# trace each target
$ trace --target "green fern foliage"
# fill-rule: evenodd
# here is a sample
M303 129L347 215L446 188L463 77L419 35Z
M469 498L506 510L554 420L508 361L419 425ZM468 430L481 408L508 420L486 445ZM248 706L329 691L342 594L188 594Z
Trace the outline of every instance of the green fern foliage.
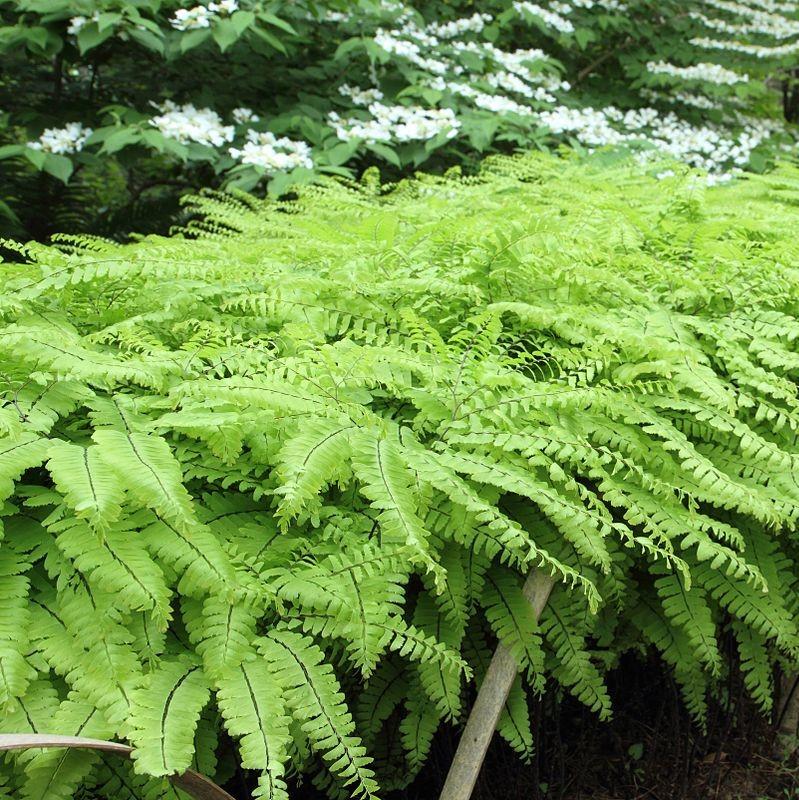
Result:
M131 699L131 718L133 726L129 736L136 747L135 754L137 770L152 775L167 775L181 772L190 766L194 750L194 736L200 713L208 700L209 692L205 677L199 665L185 658L162 661L158 668L151 673L142 687L136 690Z
M224 672L219 684L217 699L228 730L232 736L240 737L241 762L243 767L261 771L256 796L272 800L280 800L288 797L283 777L290 743L289 721L286 715L280 684L276 681L266 661L253 659Z
M116 767L88 754L16 754L3 769L2 795L57 800L84 787L100 799L178 798L162 778L192 766L223 780L232 773L230 743L256 797L281 800L304 774L332 797L372 797L407 784L422 767L441 726L460 726L499 641L512 652L522 669L499 721L499 733L523 759L535 752L528 700L544 690L570 693L605 718L613 712L604 674L625 650L658 654L673 672L687 707L699 725L734 667L759 706L771 708L774 668L799 668L797 525L799 521L799 242L789 234L799 193L799 171L791 167L706 190L685 172L657 181L636 164L580 162L533 155L489 160L473 178L423 176L381 189L372 173L361 183L334 181L299 189L295 200L279 202L209 193L187 200L194 221L171 238L147 237L126 245L75 237L52 245L12 245L0 292L0 605L0 730L78 734L131 742L134 764ZM537 622L521 591L532 568L553 575L557 585Z

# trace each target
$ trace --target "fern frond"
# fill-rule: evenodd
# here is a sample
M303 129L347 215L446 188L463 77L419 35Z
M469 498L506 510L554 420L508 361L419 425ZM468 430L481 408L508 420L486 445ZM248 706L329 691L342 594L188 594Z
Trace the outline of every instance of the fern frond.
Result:
M217 682L219 707L230 735L238 739L242 766L248 769L255 769L261 771L255 796L271 800L287 800L288 796L284 778L290 734L280 685L275 679L266 663L260 660L250 660L223 670Z
M3 611L0 621L0 708L6 710L14 705L15 699L23 696L36 673L26 658L29 645L29 628L31 621L28 596L30 579L26 574L31 565L28 557L16 551L13 545L2 543L0 547L0 605Z
M275 629L260 641L260 649L277 681L283 689L286 702L308 738L311 745L326 761L330 770L356 797L375 797L378 788L372 771L369 767L370 761L358 737L354 735L354 724L332 669L324 660L323 652L309 639L291 631Z
M243 602L227 602L221 597L209 596L202 602L186 599L183 603L183 618L191 641L196 647L196 652L202 657L204 672L213 680L234 670L255 653L253 642L255 638L258 614L257 609Z
M697 587L686 588L680 577L676 575L668 575L655 580L655 587L663 605L666 614L674 624L683 629L694 650L694 656L706 665L714 676L719 675L721 667L721 657L718 649L715 628L710 609L705 600L703 591Z
M406 705L407 713L400 724L400 734L408 765L409 777L414 777L420 770L429 752L433 737L440 724L442 718L440 712L435 705L425 702L418 690L414 692L412 683L411 690L406 698Z
M165 660L147 677L146 684L131 695L130 728L129 737L134 747L133 755L137 771L155 776L168 775L185 770L191 765L194 748L194 733L202 710L209 698L209 686L201 668L188 657Z
M25 778L21 795L26 800L72 800L75 792L100 758L98 753L91 751L54 749L35 752L25 764ZM62 702L51 720L48 732L106 740L114 732L100 712L90 703L76 699L67 699Z
M458 719L461 708L461 676L460 671L442 669L437 661L420 661L416 667L419 677L419 681L429 698L433 701L442 717L448 719ZM418 597L413 619L416 626L438 642L450 647L455 652L460 649L463 630L451 625L437 607L432 597L426 592L422 592Z
M275 492L281 499L276 512L278 517L286 521L302 514L324 486L343 477L342 472L351 455L347 436L354 427L350 424L342 424L333 419L327 420L322 419L303 426L298 434L286 442L278 455L278 461L282 484Z
M740 662L745 684L751 696L758 704L764 713L768 714L773 708L773 684L774 666L768 650L768 641L759 633L736 621L731 624L738 644Z
M433 575L437 585L443 585L443 572L431 553L428 541L429 535L415 509L416 503L411 489L413 478L401 458L399 448L388 439L367 431L360 431L351 438L353 453L353 469L362 486L362 490L372 503L372 507L379 511L378 518L386 543L408 547L411 559Z
M103 534L120 516L124 492L116 474L100 456L98 446L86 447L61 441L54 441L49 446L47 467L51 474L56 487L64 496L65 502L73 511L76 517L87 520L98 533Z
M30 432L23 431L17 436L0 440L0 499L5 500L14 493L14 483L28 469L39 466L46 457L48 446L48 440Z
M197 522L191 498L184 486L180 466L174 458L167 442L159 436L132 431L121 431L106 429L96 429L92 435L97 444L99 457L115 475L121 486L131 492L145 507L150 508L182 531L190 530Z
M48 527L56 536L56 545L72 562L75 568L102 592L115 596L131 611L149 610L159 627L165 627L171 615L170 605L171 591L167 585L162 571L153 560L140 540L137 531L137 520L131 519L107 527L101 540L79 519L69 517Z
M539 626L530 603L524 595L518 579L507 570L496 567L486 572L484 592L481 601L488 621L497 637L513 656L521 669L527 672L530 680L539 682L544 672L544 654Z
M557 680L580 700L603 718L608 718L611 713L611 703L603 679L585 646L585 640L575 625L575 610L570 600L566 598L562 592L555 592L550 598L540 620L540 628L546 642L551 646L556 658L553 673Z

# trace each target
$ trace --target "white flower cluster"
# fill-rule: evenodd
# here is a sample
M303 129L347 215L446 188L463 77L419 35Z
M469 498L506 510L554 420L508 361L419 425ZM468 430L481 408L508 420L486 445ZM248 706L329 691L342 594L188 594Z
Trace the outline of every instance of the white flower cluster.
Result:
M625 11L627 7L625 3L620 0L570 0L571 5L578 8L589 10L598 7L602 8L607 11L616 12L620 12Z
M561 33L572 33L574 30L574 25L570 20L555 11L544 8L538 4L532 3L527 0L516 0L513 4L514 9L520 14L537 17L543 21L545 25L552 28Z
M238 0L218 0L218 2L210 2L206 5L200 5L187 9L177 9L170 21L171 25L177 30L184 31L209 28L213 20L219 16L229 16L239 9Z
M720 181L747 163L754 148L777 132L777 124L748 119L735 112L746 104L712 87L741 85L750 82L750 76L706 60L681 65L654 60L645 64L649 74L669 78L650 82L661 86L640 89L641 108L625 111L611 106L601 109L572 107L562 96L572 88L557 75L557 63L540 49L506 51L487 41L483 31L494 20L490 14L478 12L460 19L423 23L415 9L396 0L375 0L363 6L341 4L345 11L316 11L307 18L345 24L372 39L407 75L407 82L418 88L428 87L446 94L442 101L459 109L399 105L383 96L375 66L370 71L371 88L345 83L337 91L355 108L350 112L329 112L328 121L339 140L372 143L405 143L457 137L461 127L461 108L511 116L509 121L529 132L547 128L553 135L570 137L590 149L611 145L642 149L642 160L656 151L712 173ZM695 0L685 14L706 37L691 39L693 46L764 58L799 53L799 3L782 0ZM233 109L233 125L226 125L213 109L165 103L149 122L172 139L222 148L242 164L256 165L269 173L313 166L310 147L304 142L248 129L244 143L234 135L260 120L251 108ZM515 0L510 4L525 21L535 23L552 36L574 33L576 25L591 25L583 12L618 13L626 11L626 0ZM235 13L239 0L192 0L204 4L177 10L170 23L183 31L211 28L217 18ZM54 152L76 152L86 139L67 135L64 131L48 130L34 146ZM663 113L645 104L672 108L686 116L688 107L715 114L707 115L724 123L693 125L673 112ZM91 18L72 17L68 31L75 36Z
M672 95L673 100L688 106L703 110L722 110L722 105L705 96L693 93L677 92Z
M444 23L432 23L427 26L427 31L434 36L443 39L452 39L468 32L479 33L485 28L486 24L490 23L493 19L491 15L483 13L474 13L472 17L462 18Z
M233 140L235 132L234 125L223 125L221 118L216 112L208 108L197 109L192 103L180 106L171 101L167 101L159 107L162 113L150 119L150 124L159 129L163 135L185 144L195 142L205 145L219 147Z
M702 110L715 110L720 111L724 110L724 105L704 95L686 92L674 92L667 94L644 88L640 92L641 96L651 102L669 103L672 104L678 103ZM733 100L724 100L727 105L732 104Z
M776 59L796 55L799 51L799 42L776 46L772 46L714 39L705 37L695 37L690 40L691 45L707 49L713 49L739 53L754 56L760 59Z
M699 21L710 30L734 36L746 36L750 35L765 36L778 40L790 38L799 35L799 20L790 20L780 15L772 15L760 11L752 21L735 23L719 18L710 18L699 12L690 12L691 17ZM724 3L723 5L737 5Z
M651 61L647 63L647 68L650 73L667 75L685 80L701 81L718 85L733 85L739 83L745 83L749 81L749 76L745 74L740 74L714 63L702 63L684 67L675 65L662 61L657 62Z
M350 21L352 19L352 15L347 13L330 10L326 10L321 18L325 21L336 23L342 23ZM311 15L309 19L316 19Z
M79 122L72 122L61 128L51 128L45 129L38 140L27 143L28 148L55 154L71 154L81 151L88 138L92 135L93 130Z
M786 19L782 14L786 13L795 16L799 11L798 3L778 3L767 0L751 0L747 3L738 2L734 0L702 0L703 5L726 13L730 15L755 22L759 22L765 26L778 25Z
M393 30L378 29L374 40L382 49L428 73L429 78L420 81L432 88L464 99L475 108L493 113L529 116L539 109L558 102L556 93L570 91L569 83L552 74L551 59L540 49L505 51L486 41L454 37L467 33L479 33L492 18L482 14L446 23L431 23L421 28L409 13L404 12ZM333 112L328 119L340 139L359 139L369 142L407 141L429 139L446 130L449 137L456 135L460 122L450 109L408 109L403 106L389 106L379 103L383 95L345 85L339 91L350 97L355 105L368 106L372 119L342 118ZM479 58L477 69L473 56Z
M426 141L444 132L449 139L456 135L461 124L451 109L428 109L417 106L387 106L375 101L368 108L372 118L368 120L353 118L342 118L335 112L329 113L328 120L340 140L347 141L358 139L371 143Z
M707 5L713 5L719 2L727 2L731 4L738 5L747 11L758 8L771 13L780 13L795 14L799 12L799 4L791 0L788 2L780 2L780 0L747 0L746 5L739 3L733 3L733 0L702 0Z
M349 84L342 84L338 90L341 95L350 98L354 105L367 107L372 103L383 99L383 93L378 88L364 89L357 87L350 86Z
M67 33L73 36L77 36L81 29L90 22L97 22L99 19L99 11L95 11L91 17L82 16L80 15L72 17L69 21L67 29Z
M289 171L300 167L313 168L313 162L309 145L305 142L292 140L286 137L276 137L272 132L261 132L250 130L247 134L247 140L241 148L229 148L229 154L240 163L261 167L269 174L280 171Z
M442 75L446 73L450 65L444 61L424 56L420 45L407 39L399 38L396 31L386 31L379 28L373 38L375 43L388 53L406 59L422 69L437 75ZM438 40L423 42L432 48L438 44ZM415 32L421 32L417 28Z
M520 15L531 15L537 17L550 27L561 33L570 33L574 31L574 24L567 18L577 10L592 10L597 8L614 13L624 12L628 6L621 0L570 0L566 2L562 0L550 0L546 9L540 5L524 0L512 3L514 8Z
M784 41L799 36L799 22L796 18L799 13L799 4L792 2L780 2L776 0L748 0L741 2L734 0L700 0L707 10L721 12L721 16L710 16L697 10L689 12L691 17L701 23L709 32L734 37L729 39L721 39L710 36L693 37L689 42L696 47L746 55L760 59L777 59L796 55L799 51L799 41Z
M519 94L528 97L533 97L533 88L526 82L511 72L503 71L486 74L485 80L492 88Z
M365 10L352 3L352 12L344 12L332 10L326 10L322 12L321 19L326 22L337 23L343 24L355 21L363 18ZM396 0L381 0L377 5L378 11L396 18L404 16L408 13L408 9L403 3ZM311 21L316 21L317 17L312 14L309 14L305 17ZM371 15L371 9L367 12L367 16Z
M450 81L438 77L431 80L428 85L437 91L448 92L469 99L478 108L496 113L511 113L526 115L533 113L533 108L519 103L512 99L502 95L490 94L480 91L470 84ZM535 91L544 91L540 88Z
M206 6L196 6L189 9L178 9L170 20L172 27L180 31L185 31L201 29L210 27L211 21L214 16Z
M252 109L245 107L240 107L233 109L232 116L235 122L240 125L259 121L260 117L254 113Z
M768 125L760 125L756 121L741 119L744 129L737 135L711 125L695 126L671 113L662 116L654 108L642 108L624 112L612 106L601 109L586 108L576 109L561 107L539 113L536 118L554 134L571 134L581 143L591 148L613 145L628 145L643 141L654 147L657 152L714 174L722 174L745 166L750 159L752 151L773 133Z

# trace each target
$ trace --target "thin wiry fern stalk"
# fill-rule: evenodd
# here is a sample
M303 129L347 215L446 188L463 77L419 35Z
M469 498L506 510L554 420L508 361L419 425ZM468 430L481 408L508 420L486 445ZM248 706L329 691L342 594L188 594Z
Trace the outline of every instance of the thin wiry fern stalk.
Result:
M360 183L307 187L290 203L210 194L191 200L197 222L171 238L150 237L125 246L93 238L64 238L55 246L10 244L17 262L5 265L0 296L0 523L0 732L53 733L130 742L134 763L115 770L83 753L61 761L41 753L0 764L0 791L22 800L67 800L79 786L107 800L175 798L163 776L192 767L223 782L239 761L260 798L284 799L300 774L334 797L372 797L408 783L421 770L438 727L462 722L467 687L483 680L498 641L522 667L499 717L498 732L523 759L534 751L527 698L545 688L573 695L605 719L612 711L604 676L624 653L658 653L672 670L688 709L701 727L710 695L723 693L729 671L739 663L747 689L764 712L771 710L774 669L799 670L797 527L799 516L799 241L791 233L799 191L799 171L791 167L704 193L689 175L656 182L635 165L593 166L535 155L491 160L476 178L426 177L383 188L371 173ZM556 582L538 621L521 588L533 567ZM734 659L718 644L722 635L738 644Z

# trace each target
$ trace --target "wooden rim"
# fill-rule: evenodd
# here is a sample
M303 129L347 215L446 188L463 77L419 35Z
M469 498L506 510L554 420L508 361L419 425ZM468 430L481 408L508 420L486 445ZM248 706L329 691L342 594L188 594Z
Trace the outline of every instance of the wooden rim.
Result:
M132 747L121 743L79 737L44 734L0 734L0 751L7 751L44 748L89 749L110 752L129 758L132 752ZM189 794L195 800L236 800L231 795L203 775L192 770L188 770L182 774L167 776L168 780L175 786Z

